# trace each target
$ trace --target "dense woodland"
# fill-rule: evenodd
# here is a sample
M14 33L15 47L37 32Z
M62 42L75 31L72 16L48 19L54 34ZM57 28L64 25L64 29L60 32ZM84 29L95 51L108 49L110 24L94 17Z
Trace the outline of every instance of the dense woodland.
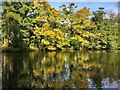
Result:
M101 7L96 11L92 13L90 13L90 8L84 7L79 10L75 12L75 9L78 7L73 3L69 3L69 5L67 6L63 4L64 5L59 6L60 10L59 11L54 8L53 9L49 3L50 2L38 2L34 1L36 2L6 2L2 3L2 10L3 8L2 15L2 36L1 34L2 42L2 48L30 48L36 50L62 50L71 49L69 50L78 49L103 49L107 50L114 49L120 49L120 45L117 43L120 41L118 37L118 16L111 10L108 11L110 12L105 12L105 9Z

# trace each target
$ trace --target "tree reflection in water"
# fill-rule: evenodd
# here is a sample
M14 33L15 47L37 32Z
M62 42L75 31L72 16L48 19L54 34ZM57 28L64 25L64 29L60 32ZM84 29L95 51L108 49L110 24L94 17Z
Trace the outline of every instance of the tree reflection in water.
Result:
M106 51L105 53L99 52L101 53L93 52L89 52L69 51L63 51L61 52L41 52L21 53L3 53L3 88L7 88L14 87L19 88L28 87L45 88L49 87L50 88L61 88L65 87L74 88L72 87L79 88L88 88L92 87L91 84L98 88L102 87L103 81L107 76L109 78L111 83L114 81L115 81L119 80L117 76L119 74L113 70L117 69L118 64L117 60L115 61L117 53L114 53L114 56L108 55L108 53ZM108 58L109 60L109 61L107 60ZM107 59L106 57L107 54Z

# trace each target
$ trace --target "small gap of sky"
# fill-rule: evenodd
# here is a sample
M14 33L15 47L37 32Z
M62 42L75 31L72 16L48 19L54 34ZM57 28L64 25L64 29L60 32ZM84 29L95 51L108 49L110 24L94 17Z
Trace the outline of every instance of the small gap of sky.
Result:
M91 9L89 10L92 12L98 10L99 7L104 7L105 8L105 12L106 11L113 9L113 10L117 15L118 11L118 2L74 2L76 6L77 4L78 8L77 7L76 11L84 7L85 6ZM61 6L63 4L67 5L70 3L68 2L50 2L51 6L57 10L60 10L59 6Z

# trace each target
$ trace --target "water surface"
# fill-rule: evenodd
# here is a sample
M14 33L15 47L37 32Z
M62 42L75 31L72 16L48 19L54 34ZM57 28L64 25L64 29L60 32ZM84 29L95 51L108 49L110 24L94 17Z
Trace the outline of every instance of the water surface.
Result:
M59 52L31 52L27 53L23 52L15 53L3 53L2 56L2 72L3 70L2 77L2 87L5 88L117 88L119 87L119 83L120 77L117 75L120 75L118 71L118 66L120 63L119 59L120 55L117 50L113 52L99 51L87 51L83 52L77 51L61 51Z

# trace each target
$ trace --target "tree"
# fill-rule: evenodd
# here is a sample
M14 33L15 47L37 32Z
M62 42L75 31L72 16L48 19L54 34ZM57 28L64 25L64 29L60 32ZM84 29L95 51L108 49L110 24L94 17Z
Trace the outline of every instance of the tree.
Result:
M35 1L33 2L4 2L2 5L3 11L2 16L3 22L2 24L3 28L2 32L3 42L2 46L5 47L12 47L21 48L25 47L32 48L36 48L40 50L44 50L73 49L78 49L85 48L90 49L94 48L99 49L111 49L117 48L118 35L117 34L117 17L114 17L114 13L113 12L109 12L110 18L105 17L106 13L102 7L97 10L97 11L93 12L93 17L90 11L90 9L86 7L82 8L76 12L74 10L78 7L73 3L69 3L69 5L64 5L64 4L60 6L61 10L59 11L54 8L52 8L50 4L47 2Z
M96 38L98 36L94 35L96 34L91 31L96 28L95 24L91 22L89 17L91 16L90 9L86 7L85 7L81 9L76 12L73 12L74 9L78 7L73 3L69 3L69 4L68 8L66 5L62 5L61 9L63 7L62 11L64 16L64 21L66 21L66 23L65 23L67 27L66 29L67 29L65 33L66 34L68 35L65 37L67 44L65 45L71 46L71 49L78 49L82 47L88 47L90 39L92 38Z
M92 17L92 21L96 22L96 25L98 21L99 23L102 22L105 16L106 12L105 12L103 7L99 7L99 9L97 11L93 12L94 17Z
M93 13L94 17L92 18L93 22L95 22L97 25L97 32L101 33L101 34L100 38L96 41L93 42L97 43L93 45L98 49L117 49L118 47L118 22L117 17L115 17L117 18L113 17L113 11L112 14L108 14L110 15L109 18L105 17L104 19L104 14L107 13L102 10L94 11L97 13Z
M36 9L34 11L34 15L36 17L32 19L32 22L34 23L34 27L33 31L34 29L33 33L35 34L36 39L37 47L46 50L44 49L51 50L57 50L55 49L60 48L62 47L63 39L63 33L60 28L60 23L61 25L60 21L62 18L61 13L53 8L52 9L48 2L33 2L34 5Z
M18 2L4 2L2 6L3 10L2 16L3 22L2 24L3 28L2 33L3 31L3 43L4 43L8 44L5 46L20 47L25 45L24 37L25 37L24 35L28 29L28 27L26 31L26 26L24 26L25 23L23 25L23 22L25 22L30 6L29 8L30 4L31 3L26 2L28 3ZM27 21L26 23L28 23Z

